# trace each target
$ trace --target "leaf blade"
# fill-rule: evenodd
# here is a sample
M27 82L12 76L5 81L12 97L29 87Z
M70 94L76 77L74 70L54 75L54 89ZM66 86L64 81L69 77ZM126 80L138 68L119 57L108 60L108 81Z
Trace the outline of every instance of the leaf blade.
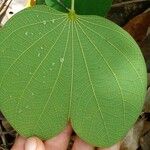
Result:
M79 136L87 142L93 145L104 147L112 145L122 138L133 124L137 118L142 106L146 87L146 69L144 61L139 48L132 38L123 30L111 22L96 16L77 16L77 20L73 21L69 19L68 15L49 8L45 6L38 6L22 11L11 19L1 31L1 35L0 59L1 63L0 68L1 73L0 76L0 107L5 116L19 133L25 136L37 136L43 139L47 139L56 135L63 130L70 119L74 129Z

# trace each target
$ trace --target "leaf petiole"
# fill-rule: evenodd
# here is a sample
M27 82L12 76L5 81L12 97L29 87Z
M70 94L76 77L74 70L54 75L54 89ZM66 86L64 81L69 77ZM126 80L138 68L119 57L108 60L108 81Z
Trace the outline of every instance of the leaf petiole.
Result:
M72 12L76 10L74 10L75 1L76 0L71 0L71 10Z

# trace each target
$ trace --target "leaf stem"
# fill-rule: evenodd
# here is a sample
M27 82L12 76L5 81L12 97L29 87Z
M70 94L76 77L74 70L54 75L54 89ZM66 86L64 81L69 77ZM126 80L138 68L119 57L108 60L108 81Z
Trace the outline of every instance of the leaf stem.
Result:
M71 0L71 11L76 11L74 10L75 0Z
M74 7L75 3L75 0L71 0L71 9L69 11L68 16L70 20L75 21L76 19L76 15Z

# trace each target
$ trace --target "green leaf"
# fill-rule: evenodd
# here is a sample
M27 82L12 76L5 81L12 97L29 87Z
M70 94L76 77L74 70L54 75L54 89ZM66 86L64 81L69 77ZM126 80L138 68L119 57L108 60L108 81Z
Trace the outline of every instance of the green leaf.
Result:
M112 2L112 0L75 0L75 9L77 14L84 15L96 15L105 16L109 10L111 6ZM45 0L45 1L47 5L56 9L60 11L66 12L65 8L59 3L58 2L57 0ZM59 0L68 8L70 8L71 4L71 0Z
M113 144L122 139L135 122L140 112L142 107L146 89L146 80L147 80L145 63L139 48L130 35L118 26L106 19L96 16L76 16L75 20L70 19L73 14L65 14L45 6L38 6L24 10L14 16L5 26L0 33L0 108L4 115L15 129L22 135L27 137L36 136L43 139L47 139L53 137L62 131L70 120L74 130L78 136L87 142L95 146L105 147Z
M57 1L57 0L45 0L45 2L47 6L49 6L57 10L62 11L62 12L67 12L67 9L65 9L65 7L67 8L68 6L66 4L64 4L64 1L62 3ZM68 4L69 1L67 0L67 4ZM70 8L70 5L69 8ZM64 7L64 6L66 6ZM71 5L71 4L70 4Z
M45 4L45 0L36 0L36 4L38 5Z

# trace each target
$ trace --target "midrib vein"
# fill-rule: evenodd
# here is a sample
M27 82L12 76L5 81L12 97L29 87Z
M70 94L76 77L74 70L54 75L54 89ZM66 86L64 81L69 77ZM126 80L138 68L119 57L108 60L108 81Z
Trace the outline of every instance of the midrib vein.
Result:
M72 26L71 27L71 33L72 31L71 36L71 44L72 58L71 57L72 62L72 66L71 69L72 67L71 72L71 86L70 93L69 106L68 120L68 122L71 116L72 99L73 87L73 85L74 75L73 77L74 73L74 47L73 43L74 45L73 40L74 36L73 33L74 21L71 21Z

